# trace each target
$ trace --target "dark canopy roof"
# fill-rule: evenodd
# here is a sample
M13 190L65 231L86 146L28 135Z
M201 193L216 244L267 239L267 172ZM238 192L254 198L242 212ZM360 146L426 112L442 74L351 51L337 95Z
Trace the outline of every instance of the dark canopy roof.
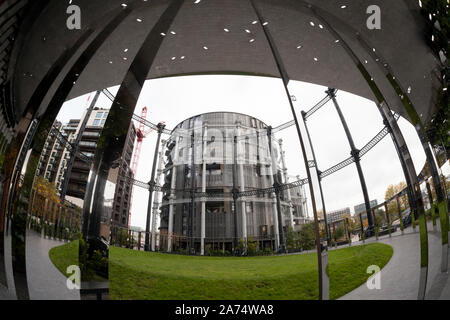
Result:
M255 0L274 39L290 79L308 82L340 89L375 101L374 95L352 59L342 45L346 42L372 76L391 107L405 117L407 116L399 98L386 77L386 70L390 70L410 97L413 104L425 122L429 120L439 84L434 78L439 64L424 40L423 23L417 1L389 0L310 0L311 7L303 0ZM172 32L166 35L148 79L193 74L240 74L276 77L280 76L261 26L249 1L243 0L203 0L198 2L191 0L185 2L172 27ZM72 45L86 28L92 25L100 29L125 0L77 0L82 12L82 31L66 29L67 1L52 0L28 32L16 64L14 84L16 95L16 118L20 117L32 93L43 76L64 50ZM152 0L129 16L103 45L81 76L70 95L70 99L95 90L120 84L133 59L151 28L167 6L169 0ZM369 5L378 5L381 9L381 30L368 30L366 23L369 16L366 11ZM336 31L344 41L337 42L332 30Z

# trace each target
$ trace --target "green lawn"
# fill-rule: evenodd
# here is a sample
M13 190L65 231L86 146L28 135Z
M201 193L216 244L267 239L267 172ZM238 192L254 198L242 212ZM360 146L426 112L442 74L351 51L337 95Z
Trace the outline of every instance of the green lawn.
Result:
M78 259L79 241L74 241L62 246L56 247L50 250L49 255L51 260L58 270L66 276L66 271L68 266L73 265L78 265Z
M145 299L164 300L234 300L253 299L270 300L274 299L287 300L318 299L318 289L317 256L312 254L285 256L239 258L227 257L195 257L133 251L126 249L110 247L110 294L112 299L141 300ZM393 249L388 245L376 243L364 246L357 246L329 252L329 268L331 299L336 299L358 287L370 277L366 272L368 266L377 265L382 269L392 257ZM53 249L50 253L51 258L59 270L64 270L68 263L72 264L77 259L73 254L77 242ZM71 255L75 260L67 258Z

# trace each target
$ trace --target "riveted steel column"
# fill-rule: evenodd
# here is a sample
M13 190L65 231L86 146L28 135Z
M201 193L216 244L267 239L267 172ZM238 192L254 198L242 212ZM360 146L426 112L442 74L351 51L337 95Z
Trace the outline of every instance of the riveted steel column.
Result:
M378 239L378 230L379 230L376 216L375 209L376 208L372 208L371 210L373 218L374 224L374 228L376 239L377 241Z
M311 136L309 130L307 123L306 112L302 111L302 116L304 125L308 139L311 150L313 161L312 159L311 165L316 168L318 179L318 185L319 187L322 204L324 219L326 233L328 245L329 244L331 243L331 236L329 230L329 228L327 228L328 222L325 203L323 193L321 173L319 169L318 170L317 160L314 149Z
M304 160L305 167L308 177L315 224L316 245L318 256L319 290L319 300L329 300L329 281L326 272L326 267L328 263L328 249L327 244L321 243L319 226L318 211L322 202L315 199L321 195L314 187L318 183L317 170L310 170L308 154L304 142L301 128L297 116L294 105L292 101L288 86L290 80L280 55L269 30L269 24L266 24L258 9L254 4L254 0L250 0L251 3L260 23L263 27L263 30L271 50L283 83L296 126L298 136Z
M400 224L402 235L404 234L404 230L403 217L401 209L400 199L398 195L396 197L396 201L397 205L398 213L400 221Z
M152 211L152 225L151 236L152 234L151 243L151 248L153 252L156 250L156 245L157 239L156 235L157 231L157 219L159 207L160 203L156 194L155 197L153 204ZM154 186L155 186L159 185L162 174L163 160L164 151L167 144L167 141L163 140L161 144L161 151L159 151L159 162L157 171L157 175Z
M286 184L289 183L288 180L287 170L285 157L285 153L283 150L283 140L281 139L277 142L279 142L280 152L282 163L282 167L284 179ZM293 230L294 226L293 207L293 205L290 189L287 189L287 198L289 206L289 210L290 226Z
M360 213L359 216L360 220L361 232L361 238L364 244L365 242L364 227L362 216L362 213Z
M207 153L208 133L208 129L207 124L204 123L203 130L203 135L202 170L202 193L206 193L207 189L207 182L206 178L207 166L207 158L206 151ZM206 198L202 198L201 201L201 256L205 255L205 249L206 227Z
M241 224L242 236L244 243L245 249L247 246L248 239L247 230L247 216L246 199L243 197L241 197ZM243 147L242 146L242 140L238 145L238 149L237 153L240 177L240 192L245 192L245 185L244 164L245 160L244 158L245 150L239 150L239 146ZM237 136L242 138L241 135L241 124L238 124Z
M273 180L274 181L273 186L275 190L277 213L276 221L277 221L280 249L279 248L280 253L286 253L286 245L284 232L283 225L282 211L281 207L280 188L280 183L278 175L278 171L277 164L274 157L273 152L273 142L272 127L268 126L267 130L269 149L269 154L270 156Z
M194 225L194 216L196 207L195 204L195 178L196 172L195 167L195 129L192 129L191 142L191 165L190 172L191 176L190 185L190 200L189 211L188 224L188 228L189 248L190 254L195 255L195 250L194 231L193 233Z
M347 124L344 116L340 108L336 98L336 94L334 89L329 89L327 92L330 97L331 97L336 109L340 119L348 140L351 150L351 154L354 158L362 190L363 194L366 211L368 219L369 229L369 234L373 233L374 227L374 222L371 213L370 199L368 193L367 187L361 165L360 160L359 151L356 147L353 140L352 136Z
M174 219L174 202L176 199L176 192L177 166L179 155L179 147L180 139L178 136L175 140L175 152L173 158L172 176L171 183L171 193L169 199L169 211L168 234L168 253L172 252L173 229Z
M340 44L352 60L355 66L359 71L373 93L380 105L385 105L388 107L385 99L374 79L365 67L363 63L347 43L327 20L323 18L323 11L315 6L309 5L310 10L315 17L320 20L328 31ZM428 248L427 227L425 222L423 206L420 189L416 184L412 177L411 182L414 191L418 213L422 220L421 227L421 243L420 247L421 255L421 267L419 285L418 299L424 299L426 288L428 264ZM412 175L412 171L414 168L414 179L418 180L415 171L414 166L408 166L408 174ZM371 55L375 54L374 50L370 49L366 47L367 52ZM402 153L409 153L406 148L402 148ZM375 61L381 62L380 58L376 58ZM393 80L391 76L389 80Z
M238 208L237 203L238 205L239 191L237 185L237 137L238 136L234 135L233 140L233 157L232 174L233 190L232 188L233 202L233 223L234 237L233 241L234 249L234 254L238 253L237 252L236 250L238 246L239 241L238 240Z
M146 224L146 229L144 251L150 251L150 240L151 224L151 220L153 201L153 195L156 184L155 179L157 162L158 158L160 144L161 138L162 133L166 125L160 123L158 126L158 131L157 140L155 148L151 176L149 184L149 195L147 211ZM153 239L153 233L152 235L152 241Z
M412 158L403 135L391 110L386 103L383 101L377 104L385 124L389 129L403 169L408 189L408 197L412 215L420 222L421 254L421 271L420 286L418 298L420 299L424 299L425 295L427 276L428 260L428 244L427 227L425 219L425 213L421 189ZM442 261L444 261L444 257L442 257Z
M440 214L442 230L446 230L442 233L442 260L441 271L446 273L448 266L448 261L449 215L448 206L446 196L445 187L440 177L440 171L429 141L424 125L412 102L409 97L410 96L402 86L399 79L395 74L389 64L371 47L361 35L357 35L358 40L366 51L373 57L377 65L388 81L392 88L397 94L400 103L408 114L411 122L414 126L424 149L433 180L434 185L437 197L437 206ZM426 218L421 216L423 210L419 208L420 212L418 215L419 221L419 225L424 225L426 229ZM427 241L425 229L421 234L422 243ZM412 183L415 189L417 189L416 183ZM420 193L420 188L415 192ZM425 253L422 254L425 258Z
M280 250L280 244L281 246L279 234L278 219L278 210L277 205L276 196L275 192L271 192L269 195L270 200L271 198L272 207L274 232L275 241L274 242L274 251L277 252ZM271 187L275 186L274 185L273 170L272 165L270 165L269 170L269 182Z
M389 234L390 238L392 236L391 231L391 223L390 216L388 210L387 204L386 203L384 204L385 208L386 219L389 230Z
M412 160L410 153L400 129L396 120L390 109L385 103L380 103L382 104L377 104L378 109L383 119L384 125L388 128L402 167L407 185L408 197L408 201L412 212L417 212L417 202L416 195L414 190L413 181L417 180L415 169Z

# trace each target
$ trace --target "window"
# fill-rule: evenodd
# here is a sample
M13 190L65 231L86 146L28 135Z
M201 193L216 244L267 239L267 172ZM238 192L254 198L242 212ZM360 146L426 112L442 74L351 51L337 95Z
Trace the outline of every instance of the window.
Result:
M98 112L96 116L97 119L101 119L103 115L103 112Z
M108 112L105 112L103 117L105 120L108 116Z
M102 127L104 125L106 120L104 118L101 122Z
M93 125L95 126L99 126L100 122L100 120L96 119L95 121L94 119Z

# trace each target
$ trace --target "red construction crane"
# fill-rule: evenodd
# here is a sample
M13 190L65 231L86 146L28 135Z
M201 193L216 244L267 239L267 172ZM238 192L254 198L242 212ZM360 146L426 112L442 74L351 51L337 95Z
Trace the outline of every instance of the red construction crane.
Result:
M142 144L145 137L152 131L151 129L147 132L145 132L145 128L144 121L140 122L139 127L137 130L137 140L134 153L131 164L131 169L134 175L136 175L138 165L142 147ZM144 120L146 120L148 111L147 107L142 108L141 117Z
M147 136L151 133L152 129L149 129L146 133L145 129L146 127L143 120L141 121L137 130L136 139L136 143L134 152L131 164L131 170L135 178L139 162L142 147L143 141ZM133 193L132 191L130 198L129 216L128 221L128 229L130 228L131 216L132 203L133 197ZM141 118L146 121L148 111L147 107L143 107L141 114Z

